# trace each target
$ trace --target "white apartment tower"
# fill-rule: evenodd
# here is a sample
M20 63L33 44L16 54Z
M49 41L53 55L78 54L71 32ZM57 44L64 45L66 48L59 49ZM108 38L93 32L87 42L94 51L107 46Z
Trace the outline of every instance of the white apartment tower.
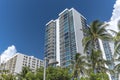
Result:
M83 51L82 40L84 36L84 34L82 30L83 28L87 28L86 20L85 17L84 17L77 11L73 8L69 9L66 9L60 13L58 19L54 20L52 20L46 24L45 39L45 57L47 57L47 59L53 59L59 62L60 63L56 64L62 67L66 67L70 65L72 63L69 61L73 60L74 56L76 53L80 53L83 54Z
M28 67L33 71L37 70L36 69L41 67L42 65L43 67L43 61L39 59L32 56L28 56L23 54L17 53L19 54L16 54L12 57L5 63L4 68L5 70L9 70L10 72L11 73L16 74L21 72L23 67L26 67L24 66Z

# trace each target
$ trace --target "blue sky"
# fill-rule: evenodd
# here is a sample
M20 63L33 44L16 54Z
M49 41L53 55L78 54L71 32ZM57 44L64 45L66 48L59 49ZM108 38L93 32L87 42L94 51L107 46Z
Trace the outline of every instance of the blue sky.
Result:
M0 54L2 54L9 46L13 45L16 47L17 51L18 52L29 55L32 55L39 58L43 59L44 53L44 39L45 29L45 25L48 21L52 19L56 19L58 16L58 14L66 8L70 8L74 7L77 10L83 15L87 18L87 22L88 24L92 21L96 19L98 19L102 21L109 21L112 15L113 7L115 3L115 0L0 0Z

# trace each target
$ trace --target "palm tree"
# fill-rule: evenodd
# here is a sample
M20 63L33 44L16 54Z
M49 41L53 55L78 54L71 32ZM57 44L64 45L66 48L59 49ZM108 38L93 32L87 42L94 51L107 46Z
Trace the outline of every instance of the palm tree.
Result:
M95 74L99 72L103 72L107 70L107 68L105 68L105 62L107 61L103 60L102 52L98 49L100 49L99 46L99 40L107 40L107 41L112 39L112 36L108 32L106 28L106 26L109 24L105 24L99 21L100 20L96 20L94 21L90 24L90 28L89 26L86 30L82 30L84 31L86 35L83 39L82 41L83 43L84 48L84 52L87 53L87 51L89 51L89 55L88 55L90 63L91 61L93 71Z
M81 55L80 53L76 53L74 63L73 72L73 76L74 78L78 78L83 76L84 77L87 75L88 71L88 67L89 65L86 60L86 57Z
M92 50L90 57L89 55L90 59L90 62L94 73L100 73L113 72L104 66L111 63L111 62L103 59L102 57L102 53L101 50Z
M87 50L91 48L94 49L98 49L98 44L97 46L99 38L101 40L109 40L113 37L107 32L106 28L107 24L102 23L98 20L96 20L92 22L90 26L90 27L85 30L83 30L87 36L84 37L82 41L84 48L85 53Z

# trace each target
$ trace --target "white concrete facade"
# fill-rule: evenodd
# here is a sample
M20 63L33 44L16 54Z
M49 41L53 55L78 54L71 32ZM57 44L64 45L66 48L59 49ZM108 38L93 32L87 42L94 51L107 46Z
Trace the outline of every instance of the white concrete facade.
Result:
M20 73L21 72L23 67L25 67L25 66L30 68L33 72L38 68L41 68L39 67L43 66L43 60L41 60L32 56L25 55L20 53L16 54L12 57L6 62L4 67L5 69L10 71L10 73L17 74L15 73Z
M58 38L60 38L59 25L59 19L56 19L56 61L58 62L57 66L60 66L60 39Z
M75 36L76 40L75 38L76 42L76 47L77 53L79 53L83 54L84 53L83 49L84 51L82 44L82 39L84 38L83 31L82 30L84 26L82 26L81 17L83 17L79 12L72 8L71 10L73 11L73 18L74 24ZM84 19L85 19L85 18L84 17Z

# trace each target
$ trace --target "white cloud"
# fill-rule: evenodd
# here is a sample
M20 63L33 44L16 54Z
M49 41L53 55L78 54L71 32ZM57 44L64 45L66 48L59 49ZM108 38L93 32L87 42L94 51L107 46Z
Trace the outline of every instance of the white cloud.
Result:
M116 0L116 4L115 2L114 7L112 14L111 20L114 20L118 18L119 16L120 18L120 0Z
M115 2L113 9L114 7L112 14L112 16L111 16L109 24L110 24L110 29L112 29L118 31L117 26L118 20L120 20L120 0L116 0L116 4Z
M5 62L9 59L15 54L17 53L17 51L14 45L10 46L1 54L1 62Z

